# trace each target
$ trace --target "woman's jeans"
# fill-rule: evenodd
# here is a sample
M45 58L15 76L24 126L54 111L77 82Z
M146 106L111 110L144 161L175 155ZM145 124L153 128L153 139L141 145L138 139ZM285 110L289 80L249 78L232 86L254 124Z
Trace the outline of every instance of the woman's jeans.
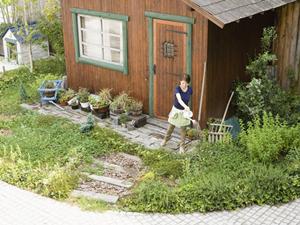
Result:
M186 132L186 127L181 127L180 130L180 147L184 147L185 146ZM167 133L164 139L166 142L170 140L172 134L175 128L175 126L171 124L169 124L169 129L168 127Z

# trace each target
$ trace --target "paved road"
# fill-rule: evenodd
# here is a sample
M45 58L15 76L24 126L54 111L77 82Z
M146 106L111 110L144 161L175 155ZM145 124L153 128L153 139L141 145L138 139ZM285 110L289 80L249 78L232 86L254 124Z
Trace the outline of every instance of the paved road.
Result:
M300 199L291 203L277 207L263 206L264 207L255 206L231 212L220 212L204 214L173 215L145 214L118 212L109 211L104 213L83 212L77 207L73 206L34 194L20 189L0 181L0 225L103 225L193 225L257 225L274 225L278 224L283 225L287 224L292 225L300 225Z

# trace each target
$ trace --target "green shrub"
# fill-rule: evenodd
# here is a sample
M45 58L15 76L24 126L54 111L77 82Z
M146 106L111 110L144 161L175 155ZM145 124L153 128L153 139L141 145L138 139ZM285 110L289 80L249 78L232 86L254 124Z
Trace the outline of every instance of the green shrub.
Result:
M162 182L158 180L147 180L139 184L138 189L135 189L132 197L123 201L122 205L128 209L132 211L155 212L161 212L165 213L170 212L178 212L177 203L178 205L178 197L172 188L168 187L167 185Z
M248 122L247 131L244 127L241 133L240 138L241 144L245 146L252 159L256 159L265 162L272 162L278 160L281 155L288 150L283 135L286 129L288 129L286 125L281 123L278 116L274 118L271 114L264 113L263 118L257 117L252 121Z
M30 157L25 158L20 149L17 145L16 149L10 148L10 151L7 151L5 147L1 152L0 165L0 179L4 181L22 188L28 189L52 198L61 199L68 197L69 193L75 188L78 182L79 175L76 171L80 157L76 152L72 152L69 156L68 162L64 166L60 166L57 164L53 166L49 166L47 165L41 166L41 164L33 165L30 161Z

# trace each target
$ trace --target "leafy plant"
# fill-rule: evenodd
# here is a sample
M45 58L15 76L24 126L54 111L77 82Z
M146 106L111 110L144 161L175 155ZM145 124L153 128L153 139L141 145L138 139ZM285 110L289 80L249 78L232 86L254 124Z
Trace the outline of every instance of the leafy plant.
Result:
M21 81L20 86L20 90L19 88L20 96L20 100L22 103L27 101L29 97L23 83Z
M98 92L99 98L102 100L100 101L106 102L104 103L108 105L111 104L112 100L111 91L111 89L106 88L101 90L100 90L99 94Z
M101 96L96 96L90 95L89 98L89 102L92 106L94 108L100 109L108 106L108 102L101 98L99 97Z
M124 111L129 108L127 107L130 105L131 99L131 98L127 93L123 92L121 93L117 96L115 97L110 106L111 110L115 111L118 110Z
M55 88L55 84L54 81L45 81L44 86L46 89L51 89Z
M74 90L70 89L67 90L63 92L63 93L59 95L59 101L62 102L67 102L76 96L76 92Z
M90 93L89 92L86 88L80 88L78 92L78 96L79 100L81 103L85 103L88 102Z
M91 131L95 126L95 121L92 115L93 114L89 114L87 120L87 122L80 127L81 134L82 133L87 133Z
M143 103L140 101L139 101L132 99L129 104L128 109L128 111L131 111L136 112L141 111L143 107Z
M285 143L284 137L283 135L285 130L288 129L286 125L281 123L278 116L274 118L271 114L264 113L263 118L256 116L253 122L248 122L247 129L243 128L240 138L241 143L245 146L249 153L251 158L259 160L263 162L270 162L278 160L283 153L288 151L288 143Z

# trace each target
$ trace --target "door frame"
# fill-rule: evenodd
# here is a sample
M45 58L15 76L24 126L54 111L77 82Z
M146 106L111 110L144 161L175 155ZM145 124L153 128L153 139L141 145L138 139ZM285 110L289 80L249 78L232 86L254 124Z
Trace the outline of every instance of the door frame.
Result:
M156 19L176 22L185 23L186 25L187 32L186 45L186 74L190 75L192 79L192 27L195 22L195 19L190 17L180 16L167 14L163 14L154 12L150 12L146 11L145 14L148 20L148 54L149 62L148 60L149 70L149 114L152 118L154 115L154 27L153 20Z

